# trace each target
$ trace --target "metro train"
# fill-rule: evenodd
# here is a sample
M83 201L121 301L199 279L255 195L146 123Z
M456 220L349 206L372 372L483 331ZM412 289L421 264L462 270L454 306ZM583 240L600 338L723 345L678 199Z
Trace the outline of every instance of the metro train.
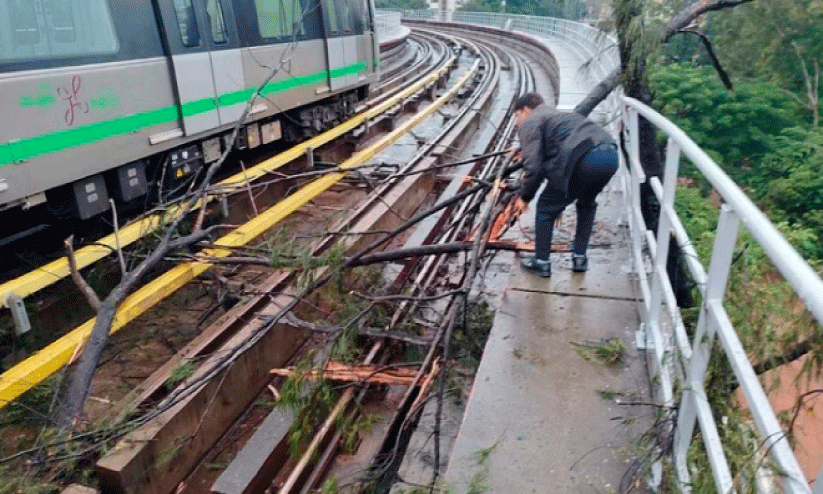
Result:
M379 51L372 0L0 0L0 207L3 238L21 210L48 209L59 217L86 220L110 210L110 200L127 205L145 200L147 193L173 191L219 157L254 90L279 66L279 71L264 88L242 125L236 148L249 149L276 141L295 142L327 129L350 114L378 80Z

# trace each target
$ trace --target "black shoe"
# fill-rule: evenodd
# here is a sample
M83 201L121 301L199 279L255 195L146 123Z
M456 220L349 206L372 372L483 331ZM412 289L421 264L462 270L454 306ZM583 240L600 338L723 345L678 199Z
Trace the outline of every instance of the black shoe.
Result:
M532 256L521 259L521 263L522 267L528 271L532 272L542 277L551 277L551 263L547 260L539 260Z
M588 262L586 255L574 254L572 260L572 272L583 272L587 271Z

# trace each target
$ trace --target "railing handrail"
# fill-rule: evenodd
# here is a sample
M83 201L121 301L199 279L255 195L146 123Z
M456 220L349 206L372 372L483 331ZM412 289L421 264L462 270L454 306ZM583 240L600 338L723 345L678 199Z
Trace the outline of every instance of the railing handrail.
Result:
M783 276L792 286L818 321L823 325L823 282L814 270L800 255L762 212L722 169L684 132L673 123L640 101L624 96L621 101L634 108L645 118L669 136L673 136L683 152L700 171L725 201L739 214L741 219Z

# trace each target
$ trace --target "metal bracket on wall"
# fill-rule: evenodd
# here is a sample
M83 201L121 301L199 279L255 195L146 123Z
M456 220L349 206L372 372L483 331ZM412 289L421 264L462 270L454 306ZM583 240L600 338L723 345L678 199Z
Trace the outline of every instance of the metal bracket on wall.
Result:
M11 311L15 327L15 331L18 336L25 334L31 329L31 324L22 298L16 295L10 294L5 298L4 303Z

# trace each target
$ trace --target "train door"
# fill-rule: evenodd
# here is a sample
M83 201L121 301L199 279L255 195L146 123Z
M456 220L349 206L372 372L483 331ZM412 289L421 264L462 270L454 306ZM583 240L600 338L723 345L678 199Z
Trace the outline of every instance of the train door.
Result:
M245 105L245 80L236 25L231 0L158 0L161 15L174 70L175 82L180 100L180 111L185 134L190 135L209 130L219 126L235 122L241 115Z
M322 0L323 7L324 25L326 33L327 52L329 68L329 84L332 91L358 84L359 70L356 69L358 61L358 44L356 35L359 28L362 35L362 16L357 16L353 9L361 0Z

